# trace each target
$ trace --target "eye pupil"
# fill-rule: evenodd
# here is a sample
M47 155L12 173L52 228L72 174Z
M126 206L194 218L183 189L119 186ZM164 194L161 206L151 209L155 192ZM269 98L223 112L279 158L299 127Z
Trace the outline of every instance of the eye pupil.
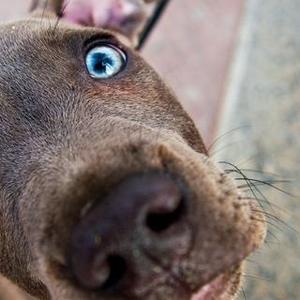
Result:
M106 55L99 53L98 53L94 55L93 59L94 67L95 71L101 72L105 72L107 67L112 65L113 64L112 60L107 57Z
M86 57L86 65L89 73L91 77L99 79L105 79L113 76L117 74L122 68L125 64L125 55L118 49L110 45L106 45L104 46L99 46L92 49L88 53Z

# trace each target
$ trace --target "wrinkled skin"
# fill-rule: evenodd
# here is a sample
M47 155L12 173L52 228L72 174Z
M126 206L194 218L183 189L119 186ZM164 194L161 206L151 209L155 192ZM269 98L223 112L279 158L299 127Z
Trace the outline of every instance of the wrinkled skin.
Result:
M264 217L256 210L256 204L242 198L233 180L211 162L201 138L192 121L173 95L154 71L116 32L99 28L83 27L62 21L57 25L56 12L49 7L45 13L36 11L32 17L18 22L1 25L0 30L0 237L0 273L38 299L73 300L121 300L125 299L162 300L191 300L234 299L239 287L243 260L263 242L265 235ZM130 260L130 268L135 276L122 285L118 283L110 289L89 287L92 277L86 279L79 262L86 261L85 245L74 246L74 232L90 231L86 224L112 226L105 216L111 214L127 220L122 228L126 234L113 244L114 250ZM161 235L153 237L148 231L140 233L139 228L129 226L134 207L129 209L135 180L127 178L148 178L149 182L166 182L173 188L176 182L175 194L184 200L184 211L181 218ZM123 50L127 57L127 65L119 74L107 80L94 80L88 73L84 61L86 49L98 42L110 43ZM153 194L151 183L145 190ZM74 259L74 250L82 260Z

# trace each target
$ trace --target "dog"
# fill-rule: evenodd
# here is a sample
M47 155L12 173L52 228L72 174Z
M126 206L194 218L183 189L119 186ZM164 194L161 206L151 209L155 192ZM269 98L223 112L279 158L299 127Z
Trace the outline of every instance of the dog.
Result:
M243 261L264 242L266 231L265 219L256 202L245 197L232 179L212 161L197 129L174 95L157 74L134 49L136 38L146 20L143 2L136 1L143 10L129 14L130 22L113 22L109 19L91 23L72 18L72 7L67 8L62 1L35 1L32 6L33 12L27 19L0 25L0 240L0 274L37 299L74 300L123 300L127 299L160 300L233 300L240 288Z

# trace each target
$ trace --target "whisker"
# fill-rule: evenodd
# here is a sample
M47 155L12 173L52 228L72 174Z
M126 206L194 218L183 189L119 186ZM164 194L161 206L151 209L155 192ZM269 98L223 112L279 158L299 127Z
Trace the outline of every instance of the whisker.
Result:
M255 171L248 171L252 169L240 169L243 173L248 172L259 174L262 178L263 176L263 180L267 181L270 183L291 183L294 181L290 179L279 179L282 176L276 174L270 173L266 173L262 171L257 170ZM240 173L236 171L238 170L232 169L225 169L226 174L238 173L238 174ZM272 177L277 177L278 179L276 179ZM270 179L267 179L268 178Z
M267 201L268 205L272 208L272 207L268 200L264 195L258 188L258 187L255 186L254 187L252 182L248 180L248 178L238 167L231 163L224 161L220 161L219 163L228 165L234 168L242 177L248 185L251 192L256 199L257 197L257 200L259 204L263 210L265 209L258 200L258 198L254 190L255 189L260 195L263 199Z
M209 152L210 157L214 157L215 156L219 153L223 151L224 151L224 150L236 145L239 142L230 142L232 143L228 143L224 145L224 146L220 148L215 151L211 152Z
M241 287L241 289L244 299L247 300L245 291L243 287Z
M267 172L262 170L258 170L246 168L241 168L241 169L243 172L256 173L269 176L276 177L281 177L281 175L271 172Z
M245 164L247 164L252 161L255 161L256 157L256 155L251 155L251 156L240 161L235 164L237 167L237 165L241 166ZM241 167L238 168L241 169Z
M257 182L257 184L252 184L252 186L261 186L266 185L275 189L281 192L290 196L294 197L294 195L274 185L276 183L290 183L293 181L284 179L280 180L274 179L268 179L270 180L264 179L265 180L251 178L247 177L247 181L248 180L252 182ZM228 174L235 173L241 174L240 172L235 169L227 169L224 171ZM233 179L237 180L245 180L245 178L243 177L238 177ZM240 188L246 187L246 185L241 185Z
M45 0L44 3L44 4L41 17L40 22L40 24L41 26L45 18L45 13L47 9L49 0Z
M282 189L267 181L252 178L248 178L247 176L247 180L249 180L251 182L256 182L263 185L266 185L289 196L294 197L296 196ZM274 181L274 183L279 183L283 182L283 183L288 182L290 181L281 180L283 181ZM242 178L236 177L238 178L233 178L238 181L240 180L244 180L246 179Z
M242 277L253 279L266 281L267 282L272 282L272 280L268 278L264 278L256 275L244 274L242 274Z
M267 218L271 219L280 223L286 227L287 228L295 232L295 233L300 234L298 230L294 228L284 221L278 217L265 211L261 211L256 209L252 209L253 212L263 213Z
M253 217L252 216L252 220L263 223L266 223L271 226L277 230L281 232L285 232L284 231L281 227L276 224L275 224L268 219L260 219Z
M263 244L267 245L269 250L273 249L274 246L280 246L282 244L279 240L275 241L269 240L265 240L265 243Z
M256 261L249 258L246 258L245 261L250 264L253 264L259 266L260 264Z
M274 203L272 203L269 201L268 201L272 206L273 210L275 208L280 211L280 212L285 214L286 216L290 217L290 212L288 211L284 208ZM238 199L243 200L249 200L258 201L262 203L268 203L263 199L258 199L253 197L247 196L243 197L241 197Z
M243 125L245 126L240 126L232 129L227 132L226 132L218 137L209 145L207 150L209 151L207 152L211 154L211 152L210 152L217 143L225 137L226 137L231 134L241 129L248 128L252 127L249 125Z
M253 186L258 187L258 186L260 187L264 187L268 186L269 187L266 183L253 183L252 186L255 187ZM236 186L240 189L245 189L246 189L246 191L249 186L247 184L244 184ZM284 181L265 181L271 184L278 183L287 183Z
M274 244L278 244L276 245L280 244L280 240L279 239L276 235L277 234L273 233L269 228L267 231L267 236L271 236L275 241L276 239L276 243L273 241L269 240L266 238L265 242L267 245Z
M46 0L43 8L41 19L42 19L42 21L45 16L46 8L47 10L49 0Z
M53 28L53 32L55 32L56 31L63 16L66 9L70 2L70 0L66 1L65 1L62 6L57 13L57 19L55 23Z

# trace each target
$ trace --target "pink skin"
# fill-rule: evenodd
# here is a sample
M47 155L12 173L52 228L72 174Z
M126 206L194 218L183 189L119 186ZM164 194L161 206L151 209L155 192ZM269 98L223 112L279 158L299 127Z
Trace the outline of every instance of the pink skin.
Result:
M135 31L142 25L145 20L145 6L143 0L64 0L64 7L63 18L72 23L88 26L116 29L131 38L136 33Z
M197 293L192 296L191 300L212 300L217 299L222 300L225 292L226 292L226 287L228 283L224 275L221 275L214 280L201 288Z

